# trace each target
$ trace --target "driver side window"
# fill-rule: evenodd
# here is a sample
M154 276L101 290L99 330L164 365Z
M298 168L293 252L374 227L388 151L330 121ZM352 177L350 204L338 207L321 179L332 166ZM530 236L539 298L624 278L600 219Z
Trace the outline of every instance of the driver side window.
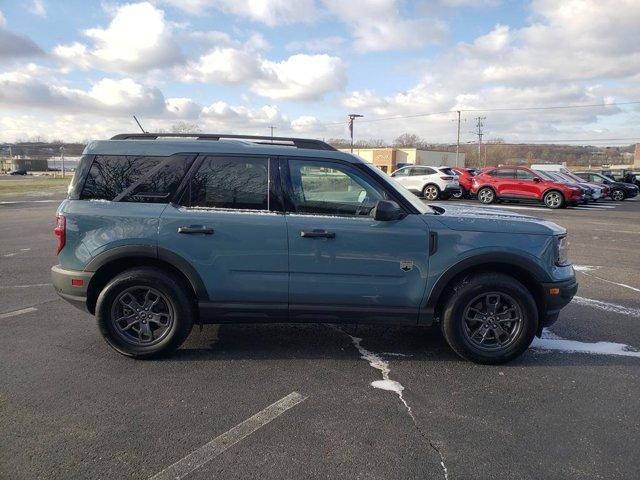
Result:
M296 160L290 159L288 163L292 189L292 201L295 213L343 216L368 216L379 200L387 199L385 192L375 185L365 176L352 167L338 163L310 160Z

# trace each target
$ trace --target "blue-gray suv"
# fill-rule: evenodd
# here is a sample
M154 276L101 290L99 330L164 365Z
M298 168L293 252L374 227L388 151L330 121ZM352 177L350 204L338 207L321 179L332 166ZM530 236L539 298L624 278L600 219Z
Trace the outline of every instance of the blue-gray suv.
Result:
M104 339L119 353L138 358L150 358L173 351L186 339L194 324L236 322L305 322L439 325L450 347L463 358L482 363L502 363L520 355L543 329L552 324L577 290L574 271L567 257L567 232L554 223L511 213L457 206L428 206L377 168L318 140L229 135L121 134L109 140L89 143L69 188L68 198L58 207L56 228L58 264L52 268L53 285L61 297L95 316Z

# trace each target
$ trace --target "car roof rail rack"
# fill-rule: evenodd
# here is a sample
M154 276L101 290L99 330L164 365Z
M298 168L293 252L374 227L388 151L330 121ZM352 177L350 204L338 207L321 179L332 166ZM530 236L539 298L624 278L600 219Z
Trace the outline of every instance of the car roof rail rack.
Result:
M182 133L181 133L134 133L130 134L119 134L112 137L111 140L152 140L160 138L188 138L200 140L218 141L222 139L228 139L247 140L256 143L269 145L292 146L299 148L321 150L336 150L334 147L323 141L314 139L287 137L278 137L251 135L223 134Z

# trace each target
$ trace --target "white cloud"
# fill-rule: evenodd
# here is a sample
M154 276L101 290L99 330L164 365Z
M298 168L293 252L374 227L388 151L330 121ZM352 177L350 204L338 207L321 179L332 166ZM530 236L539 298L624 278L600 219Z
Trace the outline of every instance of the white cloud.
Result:
M316 133L325 130L325 128L319 120L314 116L301 116L291 121L291 128L294 132L299 133Z
M305 40L298 40L290 42L285 45L285 49L292 51L305 51L314 53L319 52L329 53L338 50L344 45L345 39L339 36L330 36L328 37L316 38Z
M54 55L61 60L83 68L93 67L107 71L126 72L143 72L153 69L167 67L182 62L183 58L179 47L171 35L171 27L165 19L164 12L147 2L126 4L116 8L115 14L108 27L104 28L96 27L84 31L85 35L94 42L91 47L78 42L60 45L54 48Z
M260 58L255 52L229 47L223 48L215 48L199 58L199 60L187 68L181 69L184 81L196 81L208 83L225 84L243 84L251 81L260 75Z
M341 59L324 54L316 55L296 54L280 62L262 61L262 77L253 83L251 90L260 95L274 99L304 100L321 98L325 93L343 88L346 83L346 75L344 66Z
M196 0L162 0L166 3L195 15L199 15L214 8L224 12L244 17L256 22L260 22L272 27L277 25L297 23L301 22L305 23L313 21L316 16L315 0Z
M323 0L326 8L353 31L354 47L359 51L379 51L420 47L441 40L448 29L445 24L437 19L420 17L404 18L401 14L398 0L377 0L373 2L369 0Z
M2 11L0 11L0 28L2 28L6 26L6 19Z
M35 15L43 18L46 17L47 13L46 7L44 1L42 0L33 0L28 8L29 12Z

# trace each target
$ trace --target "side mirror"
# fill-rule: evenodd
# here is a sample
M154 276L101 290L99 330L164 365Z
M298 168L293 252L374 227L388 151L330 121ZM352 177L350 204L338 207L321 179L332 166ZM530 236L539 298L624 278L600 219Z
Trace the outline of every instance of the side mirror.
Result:
M378 221L391 221L403 219L405 215L400 206L396 202L392 201L384 200L379 200L376 204L372 212L373 218Z
M541 179L538 177L534 177L533 180L534 182L539 183L541 182Z

